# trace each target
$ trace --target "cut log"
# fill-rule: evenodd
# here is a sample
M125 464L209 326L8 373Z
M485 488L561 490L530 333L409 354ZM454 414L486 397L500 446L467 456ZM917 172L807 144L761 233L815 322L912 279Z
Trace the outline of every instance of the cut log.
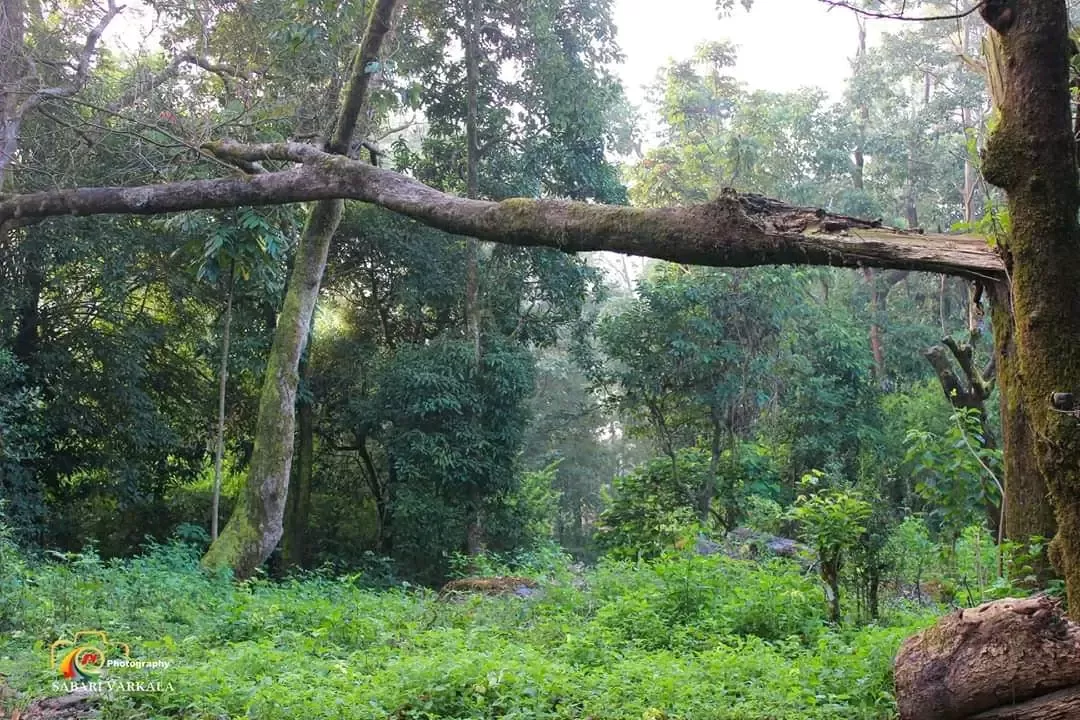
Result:
M903 644L895 661L895 682L901 720L1051 720L1080 717L1080 626L1067 620L1058 601L1045 595L1031 598L999 600L950 614Z

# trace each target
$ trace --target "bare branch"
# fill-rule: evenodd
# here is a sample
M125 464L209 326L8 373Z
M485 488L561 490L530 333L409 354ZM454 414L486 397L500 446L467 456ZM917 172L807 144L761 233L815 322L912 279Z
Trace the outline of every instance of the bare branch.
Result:
M818 0L831 8L840 8L848 10L862 16L879 19L884 19L919 22L934 21L949 21L963 19L973 14L983 6L985 0L980 1L968 9L951 14L930 16L912 17L906 15L906 7L895 13L882 12L859 7L845 0Z
M80 91L86 83L93 57L96 53L98 44L103 33L116 16L123 10L123 6L116 5L114 0L109 0L107 9L96 25L88 34L76 65L74 78L68 85L39 89L30 93L24 101L16 107L13 113L3 113L0 117L2 132L0 139L0 186L3 186L6 173L15 155L23 122L28 113L49 97L69 97ZM25 58L36 77L37 73L32 57L27 54ZM8 48L7 52L14 52L16 48ZM5 93L10 93L11 89L3 88Z
M102 35L112 21L125 8L115 4L114 0L109 0L107 9L98 23L88 34L82 51L79 57L75 78L71 86L71 92L75 92L82 88L88 78L91 62L96 52L98 44Z

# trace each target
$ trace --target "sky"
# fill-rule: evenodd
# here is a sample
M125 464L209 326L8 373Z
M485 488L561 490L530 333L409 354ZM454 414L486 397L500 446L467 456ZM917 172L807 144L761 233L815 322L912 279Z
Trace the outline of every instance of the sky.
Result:
M670 58L682 59L691 55L696 44L708 40L731 40L738 47L738 63L732 74L752 89L787 91L810 86L823 88L838 100L850 71L849 59L854 56L857 44L857 21L850 11L830 7L816 0L756 0L750 13L739 7L728 17L719 18L713 0L616 0L614 18L618 31L618 39L626 59L619 71L628 96L636 104L644 105L644 87L653 81L659 68ZM871 45L882 31L895 29L896 22L870 20L868 36Z

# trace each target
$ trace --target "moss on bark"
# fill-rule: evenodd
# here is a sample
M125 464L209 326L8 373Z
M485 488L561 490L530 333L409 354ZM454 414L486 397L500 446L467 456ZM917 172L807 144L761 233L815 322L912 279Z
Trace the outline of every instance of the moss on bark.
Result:
M229 522L203 558L203 565L211 569L231 568L237 577L248 577L267 559L281 538L293 453L296 396L300 357L309 332L331 241L341 220L343 200L322 200L313 207L303 230L271 348L261 395L252 458L241 499ZM352 68L330 147L331 152L344 156L350 148L360 110L367 97L372 74L367 69L377 58L400 0L380 0L373 9L365 35L353 59Z
M1069 100L1067 13L1062 0L1033 0L1017 6L1015 21L1001 39L1004 75L1000 125L989 141L983 161L987 179L1007 191L1013 229L1003 248L1011 286L1012 326L999 319L999 344L1011 337L1014 350L1003 369L1008 376L1002 390L1007 422L1011 411L1024 413L1032 436L1037 466L1049 490L1058 523L1053 556L1066 582L1071 617L1080 617L1080 423L1074 418L1054 412L1047 400L1053 391L1080 391L1080 227L1076 221L1080 206Z
M1056 522L1047 486L1036 459L1034 437L1026 415L1021 391L1022 387L1014 335L1009 290L1006 283L997 283L991 290L993 301L992 317L996 350L996 372L1000 398L1000 409L1004 463L1004 536L1009 540L1026 544L1036 537L1052 539L1056 531ZM1032 569L1038 586L1042 587L1052 574L1050 566L1045 557L1035 561Z
M341 218L343 201L323 201L314 206L304 227L270 352L260 401L253 453L241 500L219 537L211 546L203 560L204 566L214 569L229 567L237 577L248 577L270 554L283 534L283 519L293 452L295 409L299 361L309 330L331 239Z

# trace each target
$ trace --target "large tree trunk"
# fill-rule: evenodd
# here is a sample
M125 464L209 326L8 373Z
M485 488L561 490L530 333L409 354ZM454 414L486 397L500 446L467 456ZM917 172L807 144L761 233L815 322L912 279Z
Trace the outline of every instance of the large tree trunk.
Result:
M209 568L231 568L237 577L247 577L267 559L281 538L293 450L296 394L300 356L309 332L311 319L326 263L330 242L339 224L343 208L343 200L331 199L318 202L310 213L302 233L270 352L260 401L253 454L246 484L237 507L222 533L211 546L202 562ZM364 38L353 59L350 78L328 150L332 155L348 155L359 116L366 100L372 74L370 68L377 59L399 0L380 0L373 10Z
M1064 618L1056 601L1045 595L1021 600L1007 599L956 612L939 620L936 625L905 641L896 658L894 675L901 720L1064 720L1080 717L1080 627Z
M343 204L339 201L324 201L315 205L306 222L288 284L284 305L279 317L268 359L257 419L254 446L246 482L235 509L224 529L203 558L203 564L210 568L231 568L237 577L249 577L266 559L277 545L283 533L283 520L293 453L296 396L299 359L310 329L310 323L327 257L330 240L341 218Z
M1003 403L1021 403L1034 441L1036 463L1047 483L1056 513L1057 533L1050 556L1065 579L1072 617L1080 617L1080 423L1076 418L1054 412L1048 400L1052 392L1080 390L1080 267L1080 227L1076 221L1080 204L1070 103L1068 63L1072 46L1068 37L1068 21L1065 0L1027 0L1023 2L984 4L982 16L1000 35L1000 126L988 139L983 168L986 179L1007 192L1013 232L999 244L1010 274L1016 383L1003 388Z
M1023 397L1020 391L1021 380L1014 325L1007 283L995 283L992 287L992 302L991 309L996 347L996 372L1001 420L1005 491L1003 500L1004 536L1009 540L1027 544L1034 536L1052 540L1056 532L1056 522L1046 483L1036 461L1034 438L1025 410ZM1032 569L1039 587L1052 574L1049 565L1044 557L1035 561Z

